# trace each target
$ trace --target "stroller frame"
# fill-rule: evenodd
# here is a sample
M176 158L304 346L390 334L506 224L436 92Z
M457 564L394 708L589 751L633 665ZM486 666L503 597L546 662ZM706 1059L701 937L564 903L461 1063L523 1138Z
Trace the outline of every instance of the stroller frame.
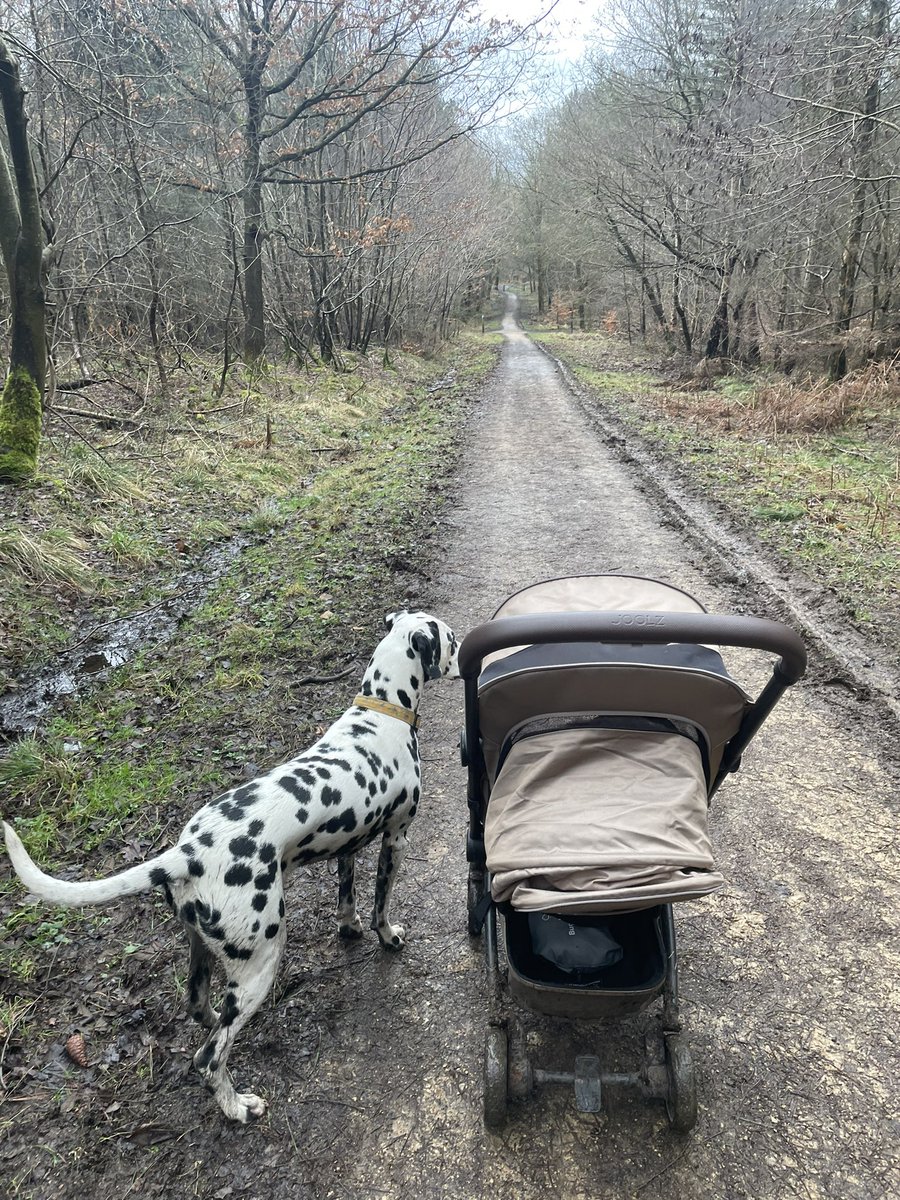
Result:
M647 1098L664 1101L670 1127L681 1134L691 1129L697 1120L697 1096L691 1056L681 1031L676 940L672 903L661 903L657 910L665 977L640 994L623 993L614 1012L640 1011L661 997L660 1037L647 1037L647 1057L639 1070L629 1073L602 1072L597 1056L578 1055L572 1071L543 1070L531 1064L520 1019L508 1016L504 992L513 991L514 972L501 970L497 908L491 897L491 878L486 868L485 819L491 795L482 747L479 702L479 675L486 657L499 651L526 646L581 642L649 646L675 643L743 647L777 655L770 679L747 708L734 735L728 741L707 792L710 800L728 774L740 768L742 754L787 688L803 676L808 655L801 639L792 629L768 619L707 614L705 612L623 611L552 612L498 617L475 628L465 638L459 652L459 669L465 685L465 728L460 737L461 760L468 773L467 797L469 814L466 850L468 865L468 931L474 938L484 932L484 952L489 981L489 1019L484 1058L484 1121L489 1128L498 1129L506 1120L508 1101L525 1101L538 1084L574 1085L576 1104L580 1111L598 1112L606 1088L633 1088ZM529 1002L525 1004L542 1012L554 1011ZM606 1012L578 1016L607 1016Z

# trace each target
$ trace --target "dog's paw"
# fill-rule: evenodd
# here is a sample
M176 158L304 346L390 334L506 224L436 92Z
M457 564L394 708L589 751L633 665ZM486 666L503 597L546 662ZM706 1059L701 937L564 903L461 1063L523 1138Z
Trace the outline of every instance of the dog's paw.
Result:
M405 940L406 936L404 927L400 925L389 925L376 929L380 942L383 948L396 951L402 949L405 945Z
M339 935L342 939L349 940L354 940L363 936L363 926L361 920L357 914L350 922L342 922L339 926Z
M228 1106L225 1110L226 1116L242 1123L249 1123L259 1119L266 1113L267 1105L265 1100L251 1093L235 1093L229 1102Z

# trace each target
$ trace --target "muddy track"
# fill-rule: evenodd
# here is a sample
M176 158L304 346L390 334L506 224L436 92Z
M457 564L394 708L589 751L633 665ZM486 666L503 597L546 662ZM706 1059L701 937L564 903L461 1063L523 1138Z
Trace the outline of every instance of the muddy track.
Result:
M713 806L712 831L727 888L711 900L680 905L678 925L685 1024L699 1071L700 1120L687 1139L669 1133L662 1105L617 1098L597 1117L577 1114L569 1090L545 1090L513 1113L502 1136L485 1133L481 1119L481 1063L487 1008L481 953L465 934L464 783L455 745L462 714L461 688L446 684L427 692L423 708L424 802L395 895L410 941L400 956L383 955L369 939L343 947L333 933L334 880L325 869L307 869L290 889L290 942L280 993L240 1039L232 1060L236 1082L268 1096L271 1115L254 1128L226 1126L187 1068L197 1036L178 1009L173 977L185 967L181 943L150 900L134 910L154 953L146 963L124 963L123 1001L93 1038L97 1065L76 1079L56 1047L14 1108L4 1105L0 1172L28 1197L300 1197L582 1200L599 1197L706 1200L873 1200L900 1195L900 1137L896 813L897 757L875 706L854 698L850 714L815 662L809 679L790 692ZM770 614L752 579L727 570L671 520L659 497L593 428L548 359L508 319L503 359L472 417L454 507L443 530L426 603L463 631L487 618L504 595L532 580L554 575L619 570L665 578L695 593L711 610ZM529 1024L532 1056L541 1066L568 1066L576 1053L596 1052L607 1070L633 1067L642 1043L644 1020L619 1027L564 1026L537 1017ZM362 902L371 894L372 855L366 855L359 880ZM141 1015L127 1007L142 988Z

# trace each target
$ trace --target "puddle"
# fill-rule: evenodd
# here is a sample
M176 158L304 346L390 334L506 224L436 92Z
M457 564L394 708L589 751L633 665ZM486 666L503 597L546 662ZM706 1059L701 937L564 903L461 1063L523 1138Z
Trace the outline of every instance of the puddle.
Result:
M217 581L249 542L249 538L238 536L212 550L200 565L189 568L173 579L170 598L162 600L152 607L129 616L86 628L79 641L47 663L20 676L14 689L0 696L0 737L14 738L36 732L59 700L85 694L98 681L105 679L110 671L126 663L141 649L151 644L162 644L174 635L185 616Z

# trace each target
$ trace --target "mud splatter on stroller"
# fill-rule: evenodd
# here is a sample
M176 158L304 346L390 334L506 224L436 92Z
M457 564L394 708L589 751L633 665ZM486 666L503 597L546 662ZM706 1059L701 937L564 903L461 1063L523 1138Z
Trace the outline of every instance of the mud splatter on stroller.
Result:
M484 1117L489 1128L503 1124L509 1100L525 1100L539 1083L574 1083L576 1103L582 1111L599 1111L605 1088L630 1087L664 1102L672 1129L684 1133L696 1123L697 1101L692 1060L681 1029L673 903L710 894L720 886L707 831L708 804L786 688L804 674L807 653L799 635L780 623L749 617L709 615L695 598L670 584L628 575L595 575L548 580L517 591L465 638L458 657L466 689L466 724L460 744L468 776L469 831L467 840L469 933L483 936L492 991L484 1061ZM508 996L521 1008L577 1020L605 1019L637 1012L660 1000L660 1034L648 1040L648 1057L635 1073L603 1073L596 1055L579 1054L571 1071L550 1071L532 1065L518 1019L509 1017ZM731 678L714 646L745 647L778 655L770 678L754 700Z

